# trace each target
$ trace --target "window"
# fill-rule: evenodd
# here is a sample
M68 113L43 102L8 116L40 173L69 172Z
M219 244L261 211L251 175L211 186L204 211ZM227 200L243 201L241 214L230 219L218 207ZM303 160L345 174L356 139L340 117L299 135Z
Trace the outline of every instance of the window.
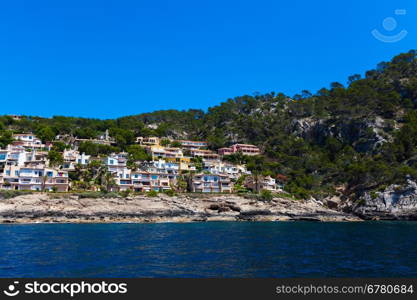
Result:
M6 158L6 154L0 154L0 160L5 160Z
M48 170L47 175L48 177L52 177L53 176L53 172L49 171Z
M158 176L156 175L152 175L152 179L156 180L157 178L158 180Z
M10 176L10 170L6 170L6 175Z
M19 171L17 169L15 172L15 176L19 176Z

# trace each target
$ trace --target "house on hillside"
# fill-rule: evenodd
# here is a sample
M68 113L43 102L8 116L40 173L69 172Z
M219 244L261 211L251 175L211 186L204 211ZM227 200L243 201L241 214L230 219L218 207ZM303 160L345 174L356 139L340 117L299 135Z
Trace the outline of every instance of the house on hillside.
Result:
M48 168L41 164L34 165L22 166L10 165L4 167L3 171L0 175L0 189L13 190L50 191L67 192L69 187L68 172L51 168Z
M258 176L258 179L254 176L247 176L244 182L244 186L250 190L255 191L258 189L259 191L263 190L267 190L273 192L280 192L282 191L281 187L278 183L277 185L276 179L270 176Z
M202 174L197 174L192 177L191 188L192 192L211 193L231 193L233 189L233 184L230 179L227 175L213 174L206 174L200 173Z
M239 152L243 154L244 155L252 156L261 154L260 150L257 146L248 144L235 144L229 147L219 148L218 151L219 155L230 155Z
M208 145L209 144L205 141L200 141L182 140L178 140L182 147L188 149L195 149L206 148Z
M37 136L31 133L23 133L21 134L13 134L13 139L15 140L11 143L16 146L21 146L25 148L26 149L38 149L45 148L45 146L40 139L36 137Z

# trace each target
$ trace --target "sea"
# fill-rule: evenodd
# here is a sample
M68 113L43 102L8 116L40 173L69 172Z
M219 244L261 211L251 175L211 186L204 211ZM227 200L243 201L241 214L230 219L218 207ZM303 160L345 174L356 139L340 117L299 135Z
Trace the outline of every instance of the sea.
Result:
M374 221L370 222L295 222L216 222L194 223L109 224L0 224L0 277L68 277L173 278L241 278L322 277L417 277L417 222Z

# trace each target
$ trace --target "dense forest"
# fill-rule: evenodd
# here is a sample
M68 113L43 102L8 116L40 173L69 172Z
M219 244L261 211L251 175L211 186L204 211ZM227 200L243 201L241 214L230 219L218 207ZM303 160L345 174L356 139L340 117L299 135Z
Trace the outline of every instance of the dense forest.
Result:
M59 116L48 118L29 116L16 120L9 116L0 116L0 148L10 143L12 132L33 132L44 141L53 141L56 135L66 135L82 138L96 138L107 130L116 141L116 146L102 151L125 150L135 142L135 136L152 136L208 140L210 148L215 149L238 142L258 145L264 153L261 157L249 158L236 155L226 159L247 162L255 172L275 175L286 181L285 187L287 191L301 198L312 196L319 198L330 194L339 193L349 196L359 195L365 191L379 190L392 183L402 183L408 178L417 179L417 52L413 50L394 57L391 61L378 64L376 69L367 71L363 76L357 74L350 76L345 83L334 82L314 94L306 90L292 96L272 92L264 95L246 95L230 99L205 111L196 109L182 111L166 110L106 120Z

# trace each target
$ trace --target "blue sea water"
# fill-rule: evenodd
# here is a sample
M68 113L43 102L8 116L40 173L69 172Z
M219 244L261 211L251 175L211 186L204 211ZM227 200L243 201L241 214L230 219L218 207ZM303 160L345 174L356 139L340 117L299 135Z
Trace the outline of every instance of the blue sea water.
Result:
M212 222L214 223L162 224L60 224L0 225L0 277L220 277L242 277L247 278L266 277L417 277L417 223L409 222L368 222L346 223L284 222L251 223L247 222Z

